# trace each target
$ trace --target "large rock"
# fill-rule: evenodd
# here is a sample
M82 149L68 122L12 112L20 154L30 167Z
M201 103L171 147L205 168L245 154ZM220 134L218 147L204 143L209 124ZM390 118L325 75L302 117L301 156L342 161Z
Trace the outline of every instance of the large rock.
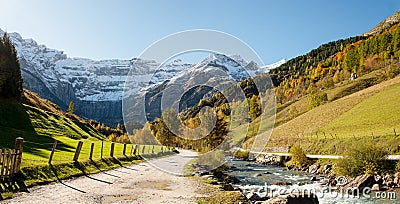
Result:
M222 187L223 190L226 191L234 191L235 190L233 186L230 184L223 184Z
M224 182L227 183L235 184L240 182L240 180L234 176L229 175L224 178Z
M397 187L400 187L400 172L398 172L394 174L394 182Z
M395 177L394 176L390 174L386 174L383 179L383 185L390 187L395 187L395 185L396 185L394 181Z
M383 184L383 177L379 175L375 175L374 178L375 178L375 182L378 184Z
M320 167L320 165L318 164L314 164L310 166L309 165L308 173L313 174L317 173L317 172Z
M351 194L356 195L363 192L364 189L368 187L368 188L372 188L373 184L375 184L375 180L374 176L366 175L362 175L355 178L355 179L343 187L343 188L345 191L344 192Z
M323 173L325 174L329 174L332 169L332 165L330 164L328 164L324 166L323 169Z
M327 181L327 186L336 186L337 184L337 180L333 178L329 178L328 183Z
M371 189L373 191L377 191L381 190L380 185L378 184L374 184Z
M270 198L265 195L264 196L254 192L251 192L247 194L246 197L248 201L255 202L257 203L257 201L265 201L269 199Z
M292 185L292 183L284 181L275 181L277 182L273 182L272 185L283 186L287 186Z
M319 204L319 202L317 196L314 194L304 194L306 195L298 194L291 194L289 195L280 195L263 202L263 204Z
M260 197L257 193L251 192L252 193L248 193L246 196L247 200L252 201L259 201Z

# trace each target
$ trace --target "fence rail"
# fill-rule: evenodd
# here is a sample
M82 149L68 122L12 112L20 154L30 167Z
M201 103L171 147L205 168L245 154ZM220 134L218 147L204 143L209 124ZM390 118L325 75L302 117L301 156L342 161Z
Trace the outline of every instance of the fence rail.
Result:
M0 149L0 178L3 178L12 176L20 171L22 158L23 148L25 147L26 151L30 152L31 151L46 150L49 154L47 162L51 165L54 159L57 163L62 162L78 162L80 155L82 160L91 160L95 159L95 156L102 160L105 155L112 157L117 157L138 156L148 154L157 154L172 151L166 147L158 145L149 145L129 144L125 143L125 144L111 142L99 141L96 146L95 142L84 143L83 141L78 141L73 155L71 155L72 151L71 144L64 143L55 139L53 143L41 143L30 141L26 141L22 138L16 138L15 143L15 149ZM154 151L157 147L158 151ZM41 155L42 158L45 155Z
M164 153L172 151L172 150L160 145L144 144L123 143L107 142L102 140L102 141L97 143L91 142L77 141L77 146L72 150L74 151L73 158L71 155L71 161L64 153L63 157L62 162L77 162L81 159L86 160L94 160L98 155L100 160L106 157L112 157L110 158L119 157L136 156L145 155L149 155L153 154ZM50 147L52 145L48 162L51 165L54 159L56 162L60 162L59 157L59 152L63 150L57 144L66 145L66 144L56 140L52 143L44 143L45 145ZM26 148L37 149L31 146L27 146ZM34 142L28 141L24 141L33 144L35 144ZM67 145L72 146L72 143ZM36 144L38 145L43 145L41 144Z

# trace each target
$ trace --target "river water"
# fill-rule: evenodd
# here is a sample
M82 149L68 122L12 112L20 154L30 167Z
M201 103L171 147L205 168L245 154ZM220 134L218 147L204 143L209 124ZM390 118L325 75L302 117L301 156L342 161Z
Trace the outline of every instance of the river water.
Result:
M291 171L288 170L284 167L280 167L269 165L265 165L239 160L230 160L227 165L235 167L229 170L228 174L235 176L240 180L240 183L234 185L241 189L246 194L252 192L257 192L262 195L267 195L270 197L277 194L286 194L308 192L312 192L316 194L320 203L325 204L351 204L355 203L370 204L377 204L400 203L399 195L394 194L394 192L384 192L360 193L358 197L353 196L345 193L341 193L329 188L325 185L326 179L322 178L318 181L311 181L312 176L303 172ZM286 182L288 185L276 185L276 182Z

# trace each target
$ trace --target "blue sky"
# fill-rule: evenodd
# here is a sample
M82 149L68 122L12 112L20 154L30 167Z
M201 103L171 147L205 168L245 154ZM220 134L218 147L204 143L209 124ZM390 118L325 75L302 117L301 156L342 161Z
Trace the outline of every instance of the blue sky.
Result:
M193 1L175 0L162 1L98 0L87 1L67 0L31 0L0 0L0 28L9 32L19 32L25 38L31 38L49 47L65 51L70 56L97 59L129 59L137 56L148 46L161 38L176 32L191 29L211 29L226 32L239 38L252 47L259 55L266 65L284 58L289 59L307 52L323 43L338 39L357 35L367 31L400 8L400 3L396 0L338 0L334 1L320 0L301 1L295 0L234 1L222 0L218 1L204 0Z

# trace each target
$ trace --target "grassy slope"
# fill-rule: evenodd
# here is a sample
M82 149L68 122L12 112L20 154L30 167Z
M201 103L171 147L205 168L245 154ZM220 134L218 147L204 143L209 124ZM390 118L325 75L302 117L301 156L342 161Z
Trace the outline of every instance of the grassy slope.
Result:
M307 99L304 97L292 103L277 108L276 126L273 131L267 146L285 146L299 143L311 153L335 154L343 152L347 144L353 144L355 139L358 142L370 141L368 142L385 142L392 152L396 153L394 149L400 144L399 140L394 137L393 128L399 128L400 114L399 116L400 108L396 100L400 94L400 76L367 88L365 86L365 81L374 80L375 72L360 78L354 81L349 81L338 84L332 90L326 90L330 100L335 99L328 103L309 111L307 109ZM292 120L287 112L294 106L299 115ZM261 128L260 133L262 137L266 137L269 133ZM245 147L251 145L254 140L254 137L245 142ZM246 129L239 127L237 132L244 133ZM370 135L374 131L374 138Z
M100 159L101 145L101 139L105 139L105 136L100 133L80 118L74 115L64 113L50 102L36 96L31 92L26 92L27 100L31 105L21 104L13 99L0 99L0 148L14 148L15 137L22 137L25 139L22 167L42 165L47 164L52 147L53 142L56 138L59 142L53 158L53 164L67 163L72 161L78 141L84 141L80 157L80 161L88 161L91 143L95 144L93 158ZM103 157L109 157L111 143L106 140L103 145L104 146ZM122 157L123 144L115 144L115 157ZM130 154L133 146L129 145L126 152ZM31 106L32 104L48 110L47 111ZM160 147L155 147L155 153L160 152ZM145 153L149 152L150 148L146 148Z
M320 131L334 132L341 137L352 136L354 132L356 136L365 136L374 134L382 136L385 135L394 135L393 129L396 128L400 130L400 108L399 104L400 88L400 83L397 83L381 90L380 92L363 101L348 111L344 113L323 127Z
M15 192L26 187L87 174L94 173L118 167L125 164L131 164L143 159L137 155L131 155L133 145L128 145L126 151L127 157L122 154L123 144L115 144L115 149L114 158L110 158L110 151L111 143L106 140L103 144L104 148L103 155L103 159L100 159L102 141L105 137L85 121L77 116L63 112L54 104L47 100L41 98L36 94L25 90L25 97L22 104L14 99L8 99L0 98L0 148L14 148L15 137L23 137L25 141L22 162L22 166L21 173L16 180L2 180L0 183L0 200L9 197ZM149 155L145 157L153 157L171 154L171 152L167 152L161 153L161 147L156 145L153 155L150 146L146 146L144 153ZM78 141L84 141L78 164L72 161ZM53 144L54 139L59 141L55 153L53 157L52 166L49 166L48 161ZM95 144L93 157L93 161L89 160L89 155L91 143ZM140 154L142 154L142 145L140 148Z

